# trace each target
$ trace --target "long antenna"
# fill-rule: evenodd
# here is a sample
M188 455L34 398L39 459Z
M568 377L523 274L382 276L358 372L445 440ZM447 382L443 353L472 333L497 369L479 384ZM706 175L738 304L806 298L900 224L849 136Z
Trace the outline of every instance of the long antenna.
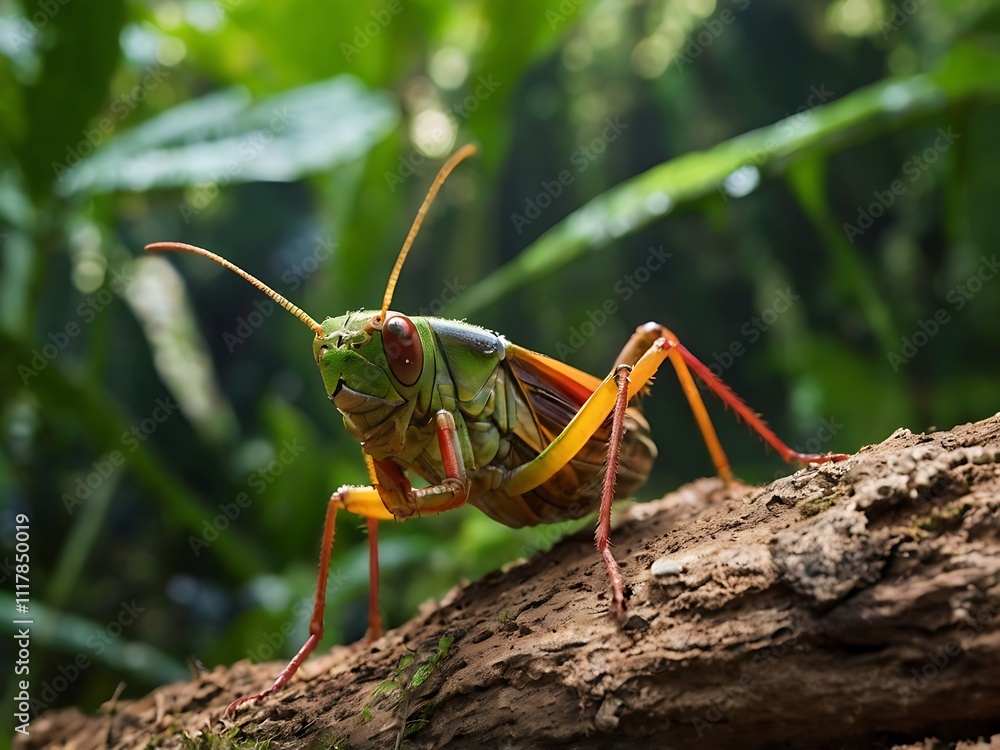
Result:
M257 279L234 264L218 255L202 248L184 243L174 242L158 242L150 244L145 247L146 252L169 251L179 251L192 253L206 257L232 271L270 297L281 306L313 330L319 339L325 335L320 324L298 307Z
M476 147L470 144L463 147L449 158L442 167L431 186L416 216L390 275L384 296L379 316L370 323L375 328L381 328L382 323L385 319L401 269L428 210L443 183L454 168L463 160L476 152Z

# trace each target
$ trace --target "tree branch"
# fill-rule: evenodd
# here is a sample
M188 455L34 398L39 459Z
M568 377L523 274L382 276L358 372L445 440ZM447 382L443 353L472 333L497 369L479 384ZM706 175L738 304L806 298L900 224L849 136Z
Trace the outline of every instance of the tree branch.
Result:
M109 705L96 717L65 709L39 717L17 747L183 747L182 736L202 739L237 728L236 741L271 740L271 747L393 747L403 732L402 747L612 747L611 737L640 746L721 748L785 742L790 747L920 743L929 735L956 741L1000 731L1000 414L987 420L924 436L901 430L843 463L803 469L764 488L722 485L718 480L699 480L654 503L632 505L612 533L628 586L630 620L622 627L608 612L608 581L589 533L576 534L527 562L458 589L373 645L339 647L306 663L296 679L274 699L225 722L221 714L233 697L266 687L282 667L276 663L218 668L195 682L164 686L142 700Z

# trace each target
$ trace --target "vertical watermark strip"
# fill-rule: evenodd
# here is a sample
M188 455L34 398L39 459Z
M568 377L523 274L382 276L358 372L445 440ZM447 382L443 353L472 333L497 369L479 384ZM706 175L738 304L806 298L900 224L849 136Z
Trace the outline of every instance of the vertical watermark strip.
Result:
M29 735L30 715L30 655L31 627L33 620L30 616L30 518L24 513L16 515L15 538L15 586L15 611L13 619L16 654L14 666L15 683L14 710L15 732L25 735Z

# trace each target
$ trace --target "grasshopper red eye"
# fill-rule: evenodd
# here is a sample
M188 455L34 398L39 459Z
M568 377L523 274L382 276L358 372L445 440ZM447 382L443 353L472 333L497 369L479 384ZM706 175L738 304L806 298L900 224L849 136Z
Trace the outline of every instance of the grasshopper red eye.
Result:
M423 354L421 341L414 325L407 317L397 314L389 317L382 329L382 337L383 349L393 375L403 386L413 386L418 380L423 368Z

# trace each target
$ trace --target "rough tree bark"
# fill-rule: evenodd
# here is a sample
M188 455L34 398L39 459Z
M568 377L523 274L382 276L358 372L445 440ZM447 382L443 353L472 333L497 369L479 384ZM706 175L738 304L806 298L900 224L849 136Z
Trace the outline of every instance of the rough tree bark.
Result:
M281 664L221 666L195 682L165 686L140 701L110 704L96 717L65 709L39 717L22 747L209 747L208 736L234 733L235 743L271 740L270 747L395 747L438 747L781 747L934 746L928 735L950 742L1000 734L1000 414L985 421L923 436L901 430L842 464L806 468L760 489L701 479L656 502L631 506L615 528L616 553L629 582L629 620L623 627L607 614L607 578L587 533L566 539L549 552L457 590L372 646L344 646L308 661L296 679L277 697L226 722L222 711L234 697L269 685Z

